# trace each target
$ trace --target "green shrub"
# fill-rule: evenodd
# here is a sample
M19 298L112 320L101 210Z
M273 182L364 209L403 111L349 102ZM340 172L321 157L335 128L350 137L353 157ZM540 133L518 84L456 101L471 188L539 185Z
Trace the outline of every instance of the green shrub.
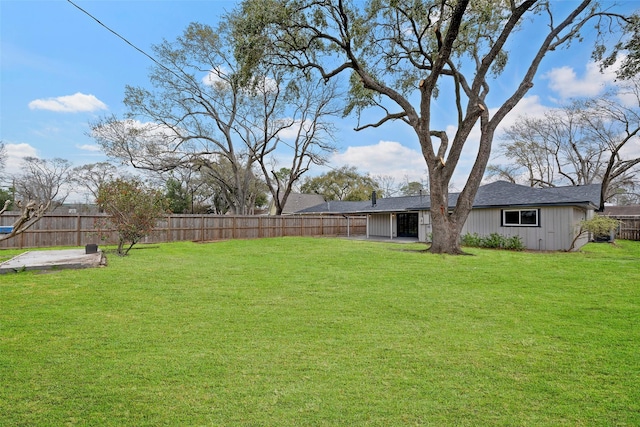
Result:
M510 250L521 251L525 249L524 243L522 242L521 237L516 235L517 236L512 236L506 239L504 247L504 249Z
M489 248L497 249L502 247L505 238L497 233L492 233L487 237L486 237L481 240L483 244L482 247Z
M526 249L520 237L520 236L505 237L497 233L492 233L488 236L481 236L477 233L467 233L461 237L463 246L486 248L511 250L520 251Z
M461 241L462 241L462 245L472 247L481 247L481 240L480 236L476 233L470 234L472 233L466 233L466 234L462 236Z

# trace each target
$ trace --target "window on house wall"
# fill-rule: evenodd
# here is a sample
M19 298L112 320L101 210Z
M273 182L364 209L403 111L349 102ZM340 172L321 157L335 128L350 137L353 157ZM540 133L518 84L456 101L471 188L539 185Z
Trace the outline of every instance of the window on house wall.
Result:
M526 210L502 210L502 226L513 226L532 227L536 227L540 225L539 220L539 210L533 209Z

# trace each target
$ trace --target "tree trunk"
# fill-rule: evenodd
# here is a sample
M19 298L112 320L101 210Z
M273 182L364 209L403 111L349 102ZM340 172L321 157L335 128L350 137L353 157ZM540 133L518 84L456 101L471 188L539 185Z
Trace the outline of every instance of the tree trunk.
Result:
M460 242L460 231L461 227L445 212L445 215L440 214L432 211L433 234L432 243L428 252L440 254L444 253L456 255L465 253L461 250Z
M453 214L449 215L448 196L448 190L446 181L438 171L430 176L431 182L431 192L430 196L431 206L432 238L432 244L428 251L435 253L462 254L460 243L460 233L462 225L457 222Z
M282 203L278 200L276 200L275 203L276 210L275 215L278 216L282 215L283 210L284 206L284 202Z

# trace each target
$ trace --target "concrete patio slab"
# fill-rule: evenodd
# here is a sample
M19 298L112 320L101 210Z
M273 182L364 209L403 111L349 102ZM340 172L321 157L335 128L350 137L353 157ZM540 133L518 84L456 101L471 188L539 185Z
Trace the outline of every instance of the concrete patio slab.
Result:
M28 251L0 264L0 274L32 270L69 269L91 268L106 265L106 259L102 251L99 250L95 253L87 254L85 248L81 249L56 250L44 251Z

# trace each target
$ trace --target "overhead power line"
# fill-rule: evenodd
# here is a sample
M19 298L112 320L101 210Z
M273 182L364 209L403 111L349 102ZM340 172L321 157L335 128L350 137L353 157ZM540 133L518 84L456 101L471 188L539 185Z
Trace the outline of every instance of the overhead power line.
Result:
M160 67L170 72L185 82L184 76L181 76L161 63L152 56L131 42L126 38L102 22L97 18L89 12L84 9L75 3L71 0L67 0L69 3L88 16L95 21L101 26L110 32L130 46L143 55L152 61Z
M154 62L162 67L166 68L161 64L154 58L143 50L132 43L123 36L102 22L90 13L75 3L71 0L66 0L70 3L75 7L94 20L100 25L132 47L136 50L141 53Z
M78 5L71 0L66 0L69 3L92 19L104 28L123 41L137 51L152 61L160 67L171 73L188 84L193 83L180 75L173 70L167 67L161 63L152 56L131 42L126 38L105 24L89 12ZM337 169L328 164L324 164L320 166L326 167L337 172ZM295 148L285 141L280 140L283 144L295 150Z

